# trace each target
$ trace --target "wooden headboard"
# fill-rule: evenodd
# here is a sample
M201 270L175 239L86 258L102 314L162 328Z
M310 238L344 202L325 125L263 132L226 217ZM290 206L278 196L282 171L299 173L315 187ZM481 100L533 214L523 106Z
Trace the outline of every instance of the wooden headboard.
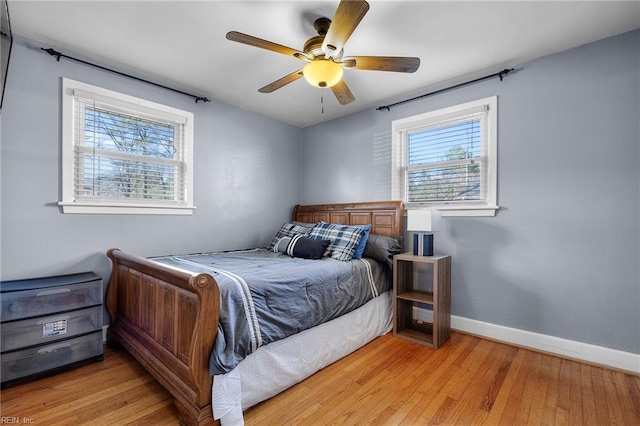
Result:
M350 225L357 225L372 224L371 233L397 237L403 236L404 228L404 204L400 201L379 201L377 202L368 202L335 204L301 205L294 206L292 217L294 221L313 223L320 221L331 223Z

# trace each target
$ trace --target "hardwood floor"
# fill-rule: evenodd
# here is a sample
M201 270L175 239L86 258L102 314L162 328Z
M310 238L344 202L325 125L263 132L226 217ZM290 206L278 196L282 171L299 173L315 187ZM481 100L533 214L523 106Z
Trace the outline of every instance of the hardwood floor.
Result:
M584 364L453 332L451 339L436 351L386 335L277 396L245 412L246 425L326 425L330 424L375 425L640 425L640 377ZM31 419L36 425L175 425L179 423L176 411L168 394L124 351L113 352L105 347L105 362L91 363L53 376L3 389L0 398L1 416Z

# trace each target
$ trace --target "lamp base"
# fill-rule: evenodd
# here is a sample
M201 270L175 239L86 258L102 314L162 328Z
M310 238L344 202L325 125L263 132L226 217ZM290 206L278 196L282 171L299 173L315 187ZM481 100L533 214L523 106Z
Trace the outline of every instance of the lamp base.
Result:
M418 233L414 234L413 243L413 254L419 256L433 256L433 234Z

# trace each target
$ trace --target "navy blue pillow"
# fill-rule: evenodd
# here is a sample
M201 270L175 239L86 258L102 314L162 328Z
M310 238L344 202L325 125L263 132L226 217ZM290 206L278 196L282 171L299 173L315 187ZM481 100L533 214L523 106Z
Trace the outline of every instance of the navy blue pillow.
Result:
M320 240L307 237L300 235L298 235L291 238L291 240L286 249L287 254L293 257L308 259L321 259L326 249L330 243L330 240Z
M365 231L361 238L359 243L354 250L353 259L358 259L362 258L365 248L369 235L371 228L371 224L366 224L368 225L353 225L363 228Z

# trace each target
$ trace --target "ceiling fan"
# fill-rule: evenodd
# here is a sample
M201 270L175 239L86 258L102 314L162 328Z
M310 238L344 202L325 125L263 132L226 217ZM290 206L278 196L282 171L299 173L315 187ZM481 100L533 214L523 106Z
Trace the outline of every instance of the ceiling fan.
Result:
M307 62L304 67L285 76L259 89L260 93L270 93L303 77L313 86L323 88L330 88L341 105L352 103L355 99L343 78L343 68L351 68L361 70L374 70L412 73L419 69L420 59L416 57L368 56L353 56L343 57L345 44L369 9L369 4L363 0L341 0L335 13L333 21L325 17L319 18L314 22L314 27L319 34L305 41L302 51L232 30L226 34L226 39L294 57Z

